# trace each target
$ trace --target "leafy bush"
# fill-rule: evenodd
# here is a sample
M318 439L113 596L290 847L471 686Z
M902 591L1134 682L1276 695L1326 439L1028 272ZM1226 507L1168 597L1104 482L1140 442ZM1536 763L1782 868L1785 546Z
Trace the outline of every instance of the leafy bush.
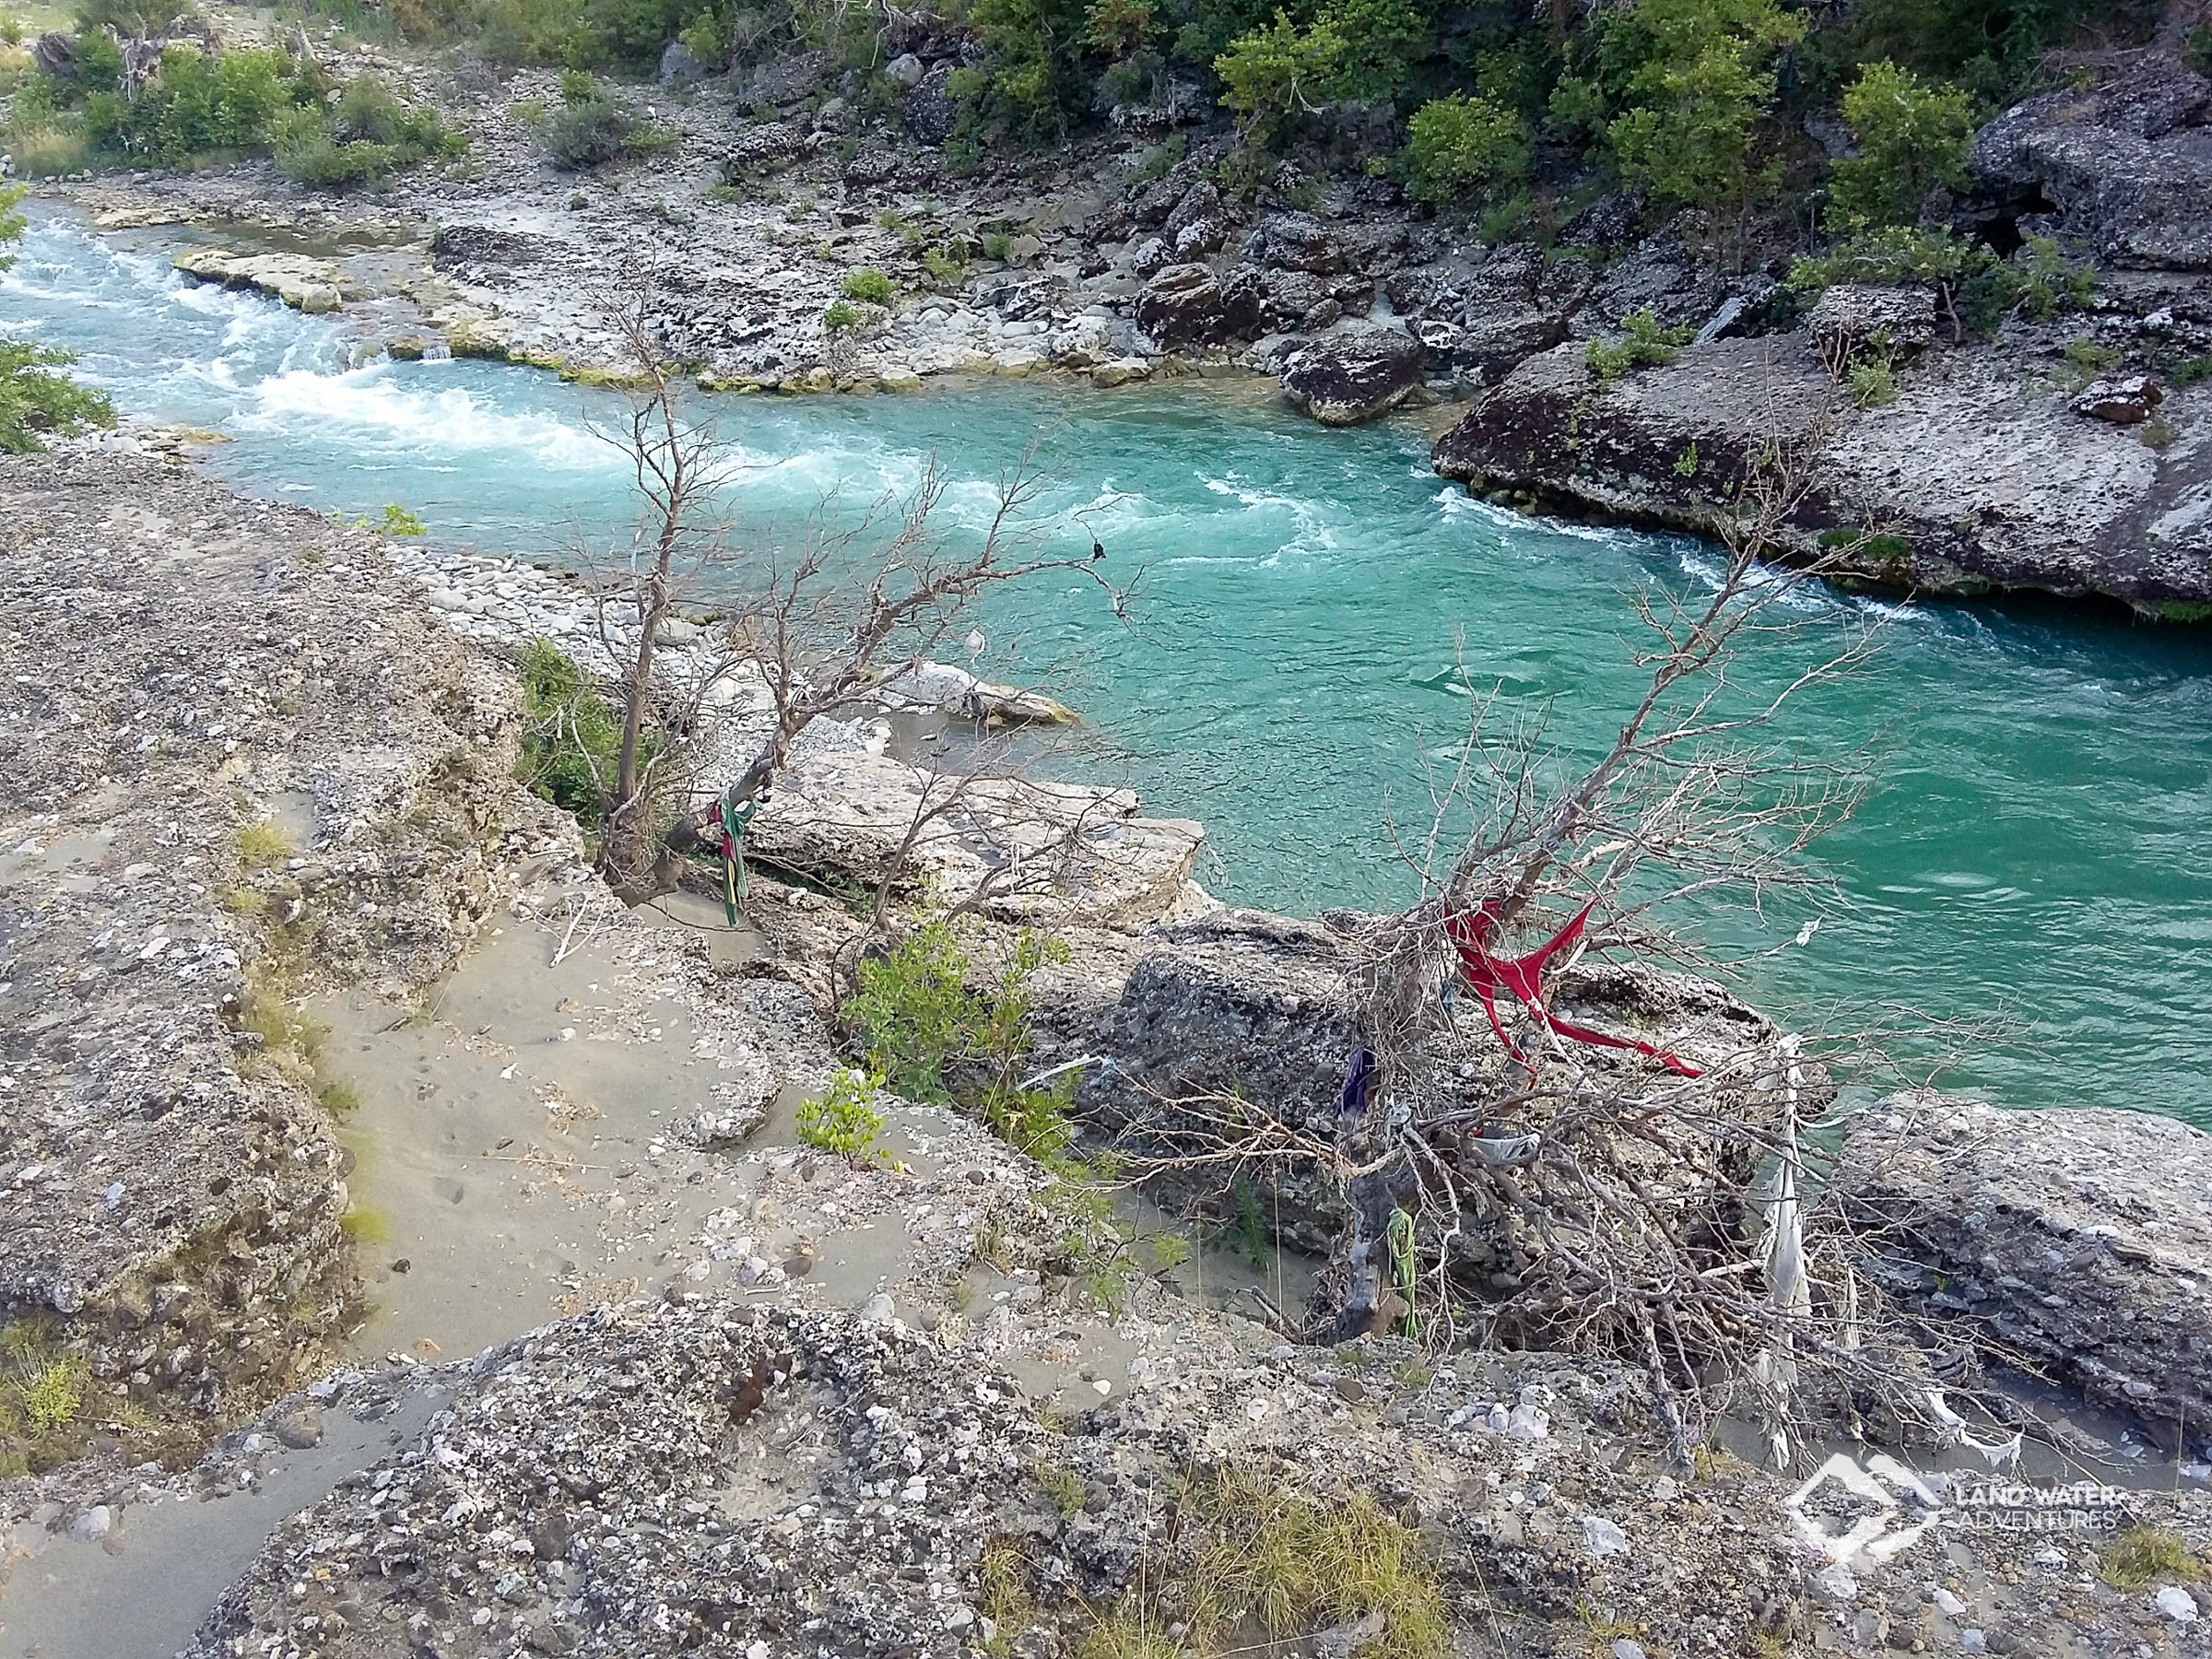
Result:
M1897 394L1893 369L1888 356L1884 353L1853 363L1848 371L1848 384L1854 402L1861 408L1884 406L1896 402Z
M319 101L319 89L295 74L291 62L276 52L245 49L212 55L194 45L173 45L163 50L159 79L126 100L118 90L91 91L84 100L85 130L97 149L164 165L179 165L203 156L253 152L267 147L276 117L295 103Z
M889 307L895 300L896 289L888 277L881 270L869 266L859 266L846 272L840 288L846 299L869 304Z
M588 828L597 827L603 806L601 779L612 777L620 731L611 704L588 685L580 667L548 641L541 638L529 642L519 665L525 724L516 775L529 789L574 814Z
M824 312L822 321L825 330L833 334L845 332L856 328L862 321L863 312L850 301L841 300L832 302Z
M1694 331L1686 327L1666 328L1661 325L1654 312L1646 307L1621 319L1626 334L1618 341L1589 340L1585 352L1585 363L1603 383L1608 384L1638 368L1668 364L1679 356L1679 347L1691 338Z
M540 130L541 142L556 166L568 171L582 171L620 159L630 151L640 124L625 108L609 99L595 96L582 101L571 101L547 114Z
M1841 100L1841 111L1861 154L1837 162L1832 169L1828 212L1830 229L1848 233L1877 226L1911 223L1930 190L1938 184L1962 189L1967 182L1966 159L1973 130L1973 99L1960 88L1930 84L1886 61L1867 64Z
M1410 119L1405 164L1409 192L1419 200L1439 204L1482 194L1526 177L1532 158L1527 124L1519 114L1480 96L1455 95L1424 104Z
M1924 284L1936 289L1939 303L1959 329L1993 333L2007 313L2018 310L2040 320L2087 302L2094 288L2090 270L2067 261L2051 238L2030 237L2012 261L2002 260L1986 244L1968 240L1947 227L1933 230L1895 227L1859 233L1817 256L1801 257L1791 265L1789 286L1808 296L1840 282Z
M1754 166L1756 132L1776 98L1775 57L1803 38L1806 26L1802 15L1783 12L1774 0L1641 0L1641 4L1609 15L1600 53L1627 108L1606 124L1606 144L1628 182L1647 188L1660 203L1741 208L1773 180L1774 169Z
M1089 25L1081 0L971 0L968 15L972 33L986 53L982 64L955 71L948 90L964 106L966 119L986 136L1041 144L1063 142L1072 124L1090 101L1091 89L1078 65Z
M840 1067L833 1073L830 1087L823 1096L804 1100L797 1111L795 1131L800 1144L865 1164L881 1160L878 1141L887 1119L869 1101L885 1086L880 1074Z
M432 156L458 154L465 146L465 138L446 129L434 109L402 102L380 78L365 73L349 83L327 114L316 108L303 107L286 112L276 120L270 144L278 170L296 182L315 187L381 180L398 169Z

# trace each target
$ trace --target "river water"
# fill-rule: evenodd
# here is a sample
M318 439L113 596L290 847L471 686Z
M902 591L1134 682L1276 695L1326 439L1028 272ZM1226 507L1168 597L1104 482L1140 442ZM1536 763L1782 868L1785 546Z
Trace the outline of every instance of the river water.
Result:
M708 405L748 463L734 495L749 547L790 539L832 489L841 515L912 483L933 452L950 472L949 522L978 523L998 474L1035 445L1067 547L1103 543L1112 572L1145 571L1128 627L1092 582L1056 581L990 611L984 667L1052 677L1092 721L1104 749L1081 764L1141 791L1152 811L1204 818L1211 837L1201 877L1223 899L1301 913L1403 900L1413 879L1389 854L1388 827L1427 825L1426 771L1449 757L1469 707L1453 665L1576 753L1605 741L1642 679L1629 665L1635 589L1710 590L1712 555L1692 540L1537 522L1471 501L1428 471L1424 436L1408 422L1326 432L1246 387L1188 382L1106 393L1018 382L875 398L726 398ZM1812 630L1749 648L1746 681L1772 684L1851 629L1879 625L1872 665L1794 704L1778 735L1813 756L1879 745L1881 790L1820 848L1843 900L1803 947L1804 901L1676 921L1763 955L1747 970L1748 991L1783 1018L1880 1018L1887 1009L2012 1023L1944 1075L2010 1104L2112 1104L2212 1119L2212 631L2148 626L2092 606L1898 604L1818 591L1795 598ZM306 318L263 298L186 285L147 232L97 239L66 216L36 211L19 262L0 283L0 327L69 347L125 415L221 430L208 465L249 492L353 513L404 502L441 539L542 557L619 534L632 510L622 457L593 433L622 403L535 371L475 362L347 366L359 353L360 320Z

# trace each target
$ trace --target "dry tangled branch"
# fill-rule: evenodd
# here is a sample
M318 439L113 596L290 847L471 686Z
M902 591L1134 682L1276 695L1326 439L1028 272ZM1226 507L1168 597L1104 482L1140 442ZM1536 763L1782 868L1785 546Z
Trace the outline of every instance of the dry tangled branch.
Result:
M1434 780L1428 829L1395 841L1422 896L1393 916L1334 919L1347 961L1346 999L1359 1038L1332 1133L1281 1123L1234 1095L1160 1101L1148 1169L1290 1159L1325 1172L1349 1209L1334 1335L1399 1327L1432 1336L1602 1353L1642 1365L1684 1458L1721 1411L1757 1417L1785 1457L1813 1418L1879 1412L1933 1429L1929 1375L1910 1334L1858 1284L1834 1239L1806 1222L1806 1131L1836 1098L1831 1077L1877 1059L1864 1033L1778 1030L1712 982L1726 963L1679 925L1684 918L1822 885L1804 852L1858 803L1869 774L1866 756L1806 757L1774 737L1774 716L1806 689L1854 670L1873 644L1865 627L1839 629L1834 607L1794 603L1828 566L1771 569L1759 557L1795 504L1794 458L1775 453L1747 488L1709 594L1646 591L1637 596L1647 684L1605 751L1578 764L1472 685L1474 716L1450 771ZM1752 636L1801 640L1802 666L1771 685L1747 675L1738 650Z

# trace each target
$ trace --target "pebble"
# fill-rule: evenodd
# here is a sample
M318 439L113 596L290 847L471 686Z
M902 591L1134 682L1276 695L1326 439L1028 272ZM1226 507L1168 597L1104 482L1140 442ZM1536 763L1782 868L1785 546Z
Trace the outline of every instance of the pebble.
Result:
M107 1504L99 1504L84 1510L71 1525L70 1536L77 1542L92 1542L105 1538L112 1529L113 1516L112 1509Z
M1955 1618L1966 1611L1966 1604L1947 1588L1938 1587L1935 1591L1932 1598L1936 1606L1947 1617Z
M1615 1555L1625 1555L1630 1551L1630 1540L1620 1527L1610 1520L1601 1516L1585 1515L1582 1523L1586 1546L1594 1558L1602 1560Z
M1648 1659L1645 1651L1638 1642L1625 1638L1613 1641L1610 1651L1614 1659Z
M2154 1600L2159 1611L2178 1624L2185 1625L2194 1622L2200 1616L2198 1605L2189 1592L2178 1586L2170 1585L2159 1589Z

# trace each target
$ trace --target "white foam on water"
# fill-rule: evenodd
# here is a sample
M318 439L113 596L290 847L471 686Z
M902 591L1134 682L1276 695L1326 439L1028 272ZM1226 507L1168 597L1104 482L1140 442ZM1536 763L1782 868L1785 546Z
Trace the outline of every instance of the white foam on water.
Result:
M460 386L421 391L395 383L388 366L379 365L336 374L295 368L265 378L250 387L251 403L235 419L241 429L297 431L307 422L341 428L356 445L438 455L505 452L568 468L609 469L619 460L616 452L586 431L542 415L500 412Z

